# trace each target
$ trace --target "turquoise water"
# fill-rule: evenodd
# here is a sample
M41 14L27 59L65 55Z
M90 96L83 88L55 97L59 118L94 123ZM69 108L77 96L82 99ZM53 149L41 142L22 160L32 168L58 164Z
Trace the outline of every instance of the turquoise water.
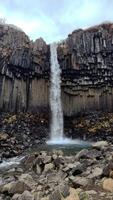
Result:
M74 154L79 151L85 148L88 149L90 149L92 145L91 144L91 143L86 141L80 140L72 140L66 139L68 140L63 140L63 142L59 141L60 142L56 144L56 140L54 143L54 141L50 142L52 141L49 141L45 144L40 145L36 147L35 147L33 151L46 151L51 152L55 150L62 150L64 153L69 155Z

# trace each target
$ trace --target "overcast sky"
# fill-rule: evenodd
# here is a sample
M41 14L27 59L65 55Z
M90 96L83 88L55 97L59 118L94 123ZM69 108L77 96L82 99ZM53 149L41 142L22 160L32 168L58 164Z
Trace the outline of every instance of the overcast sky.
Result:
M54 41L58 41L67 37L67 35L77 28L85 28L105 21L109 21L113 22L113 0L0 0L0 18L6 18L7 23L15 24L16 25L21 28L25 33L29 35L30 39L34 40L40 37L43 37L47 43L50 43Z

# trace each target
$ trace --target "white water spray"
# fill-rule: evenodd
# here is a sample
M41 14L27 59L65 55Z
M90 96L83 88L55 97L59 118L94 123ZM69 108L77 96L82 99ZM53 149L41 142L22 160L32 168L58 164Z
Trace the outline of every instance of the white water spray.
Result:
M50 98L51 116L51 127L50 140L46 142L48 143L46 144L55 145L87 145L87 142L86 142L79 140L73 140L66 138L64 138L63 131L63 115L61 99L61 71L60 66L58 62L57 55L57 43L52 43L50 47L51 59L51 77L50 94Z
M51 116L51 128L50 143L57 143L58 140L62 141L63 137L63 115L61 99L61 73L60 66L58 62L57 55L57 45L58 44L54 43L50 45L51 59L51 79L50 94L50 98Z

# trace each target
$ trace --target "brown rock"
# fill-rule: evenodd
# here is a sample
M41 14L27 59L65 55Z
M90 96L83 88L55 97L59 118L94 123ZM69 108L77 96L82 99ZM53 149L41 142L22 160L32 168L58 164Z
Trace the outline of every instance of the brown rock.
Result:
M112 178L107 178L109 179L105 179L103 182L103 189L110 192L113 192L113 179Z
M66 200L79 200L79 197L75 189L74 188L70 188L70 195L69 196L64 199ZM62 200L63 200L63 199L62 198Z

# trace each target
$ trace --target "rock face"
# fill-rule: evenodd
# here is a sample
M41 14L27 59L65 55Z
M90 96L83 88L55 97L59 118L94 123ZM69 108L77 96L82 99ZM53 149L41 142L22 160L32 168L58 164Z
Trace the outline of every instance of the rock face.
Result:
M34 110L39 107L43 107L48 105L48 79L47 81L49 66L49 49L48 47L42 38L38 39L34 42L30 41L28 37L25 34L25 33L15 28L11 27L7 25L0 25L0 109L4 111L15 111L13 112L19 111Z
M62 69L62 97L64 112L70 115L83 111L100 110L109 111L113 110L113 104L112 106L113 96L113 91L112 87L113 81L112 75L113 73L112 68L113 70L113 64L112 60L113 56L113 24L103 24L98 26L93 27L86 30L82 30L80 29L76 31L69 35L67 39L59 45L58 52L60 65Z
M76 114L80 112L86 112L95 110L112 111L113 107L112 103L113 99L113 77L112 79L113 71L113 61L112 63L113 55L113 24L104 24L84 30L79 29L70 34L67 39L58 45L58 58L62 71L62 98L64 114L69 115ZM15 112L20 111L36 111L40 109L49 107L49 88L50 66L50 50L49 45L47 45L41 37L34 42L30 41L28 37L21 31L7 25L0 25L0 107L1 111L11 111Z

